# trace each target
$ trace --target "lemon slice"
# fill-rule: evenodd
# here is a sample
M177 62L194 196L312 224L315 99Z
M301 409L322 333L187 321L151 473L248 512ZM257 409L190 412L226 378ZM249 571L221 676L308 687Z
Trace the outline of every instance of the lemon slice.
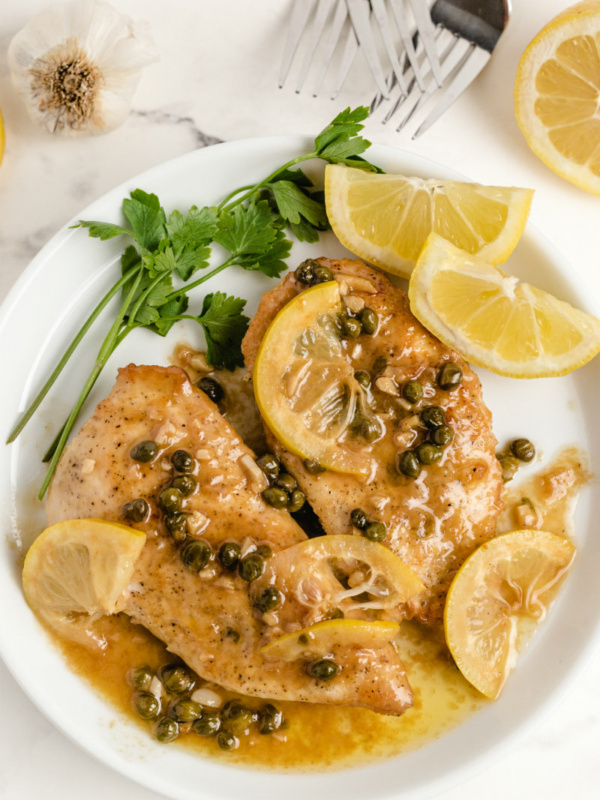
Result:
M394 641L399 631L399 623L384 621L369 622L360 620L341 619L321 622L297 632L287 634L262 647L261 652L265 657L288 661L293 661L301 658L314 656L321 657L331 653L336 646L375 650L383 647Z
M120 524L94 519L77 519L60 522L46 529L34 542L27 554L23 570L23 584L25 596L30 607L56 630L80 639L79 624L85 623L91 617L114 613L117 601L131 579L135 564L147 538L143 532Z
M597 111L600 100L600 1L594 0L575 5L560 14L544 27L528 46L520 60L515 85L515 109L517 121L529 146L538 157L557 174L590 192L600 194L600 122Z
M575 546L568 540L548 532L528 529L504 534L483 544L462 565L450 586L445 607L444 625L447 644L458 667L467 680L481 692L492 699L499 696L510 672L514 667L524 635L532 632L536 624L543 620L575 555Z
M363 394L354 376L354 369L345 354L335 322L343 307L337 282L331 281L311 288L297 295L277 315L266 332L257 355L253 377L255 395L261 415L277 439L291 452L303 458L314 459L324 467L336 471L355 474L369 474L372 462L363 442L353 450L349 429Z
M546 292L508 275L478 258L459 250L441 237L431 234L417 263L410 282L409 295L411 311L432 333L448 346L459 351L467 360L503 375L519 378L532 378L564 375L588 362L600 351L600 321Z
M394 273L408 277L430 232L434 231L464 250L481 255L494 264L503 263L514 249L523 232L529 213L533 195L532 190L509 187L487 187L476 184L383 174L373 174L339 165L327 165L325 175L326 204L328 217L334 232L344 246L366 260Z
M308 608L326 610L334 607L348 613L371 611L388 611L396 608L424 590L424 585L412 570L388 548L359 535L339 534L314 538L277 552L269 559L263 576L253 583L253 591L258 595L268 585L275 585L282 590L288 601L293 600ZM351 587L346 579L353 575Z

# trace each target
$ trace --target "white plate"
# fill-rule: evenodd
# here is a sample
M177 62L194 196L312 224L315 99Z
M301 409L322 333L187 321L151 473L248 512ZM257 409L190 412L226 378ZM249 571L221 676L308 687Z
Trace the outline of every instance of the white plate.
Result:
M412 800L430 797L481 769L549 711L592 655L600 638L600 584L597 567L600 562L600 537L594 535L592 522L600 517L600 496L587 493L577 510L579 557L550 618L522 659L502 697L454 731L418 752L352 771L298 775L243 771L200 759L182 748L159 746L69 671L24 602L15 541L29 543L43 526L43 511L33 498L44 472L39 459L65 415L93 361L108 314L96 326L36 417L13 447L0 447L0 519L7 535L0 545L0 653L19 684L49 719L83 748L132 779L177 800L205 798L261 800L270 796L285 796L289 800L344 798L348 800L398 796ZM36 257L7 298L0 314L1 367L0 418L2 441L92 307L116 278L122 242L89 240L84 230L61 230ZM519 382L481 371L485 398L493 413L495 433L501 442L520 434L532 438L547 461L562 445L579 444L594 457L600 445L599 419L594 394L600 371L600 359L566 378ZM200 150L160 166L110 192L81 213L81 218L119 222L121 201L136 186L157 193L167 210L218 202L234 187L254 182L311 145L305 138L282 137L229 143ZM584 289L570 284L568 265L539 234L529 228L510 261L510 271L594 313ZM197 330L180 325L164 340L147 332L135 332L112 357L84 412L84 419L112 386L117 366L131 362L165 364L175 342L182 338L197 342ZM218 288L248 299L248 311L253 314L262 292L275 283L261 275L233 268L197 290L192 306L200 307L202 295ZM450 170L413 155L377 145L368 156L388 170L430 177L458 177ZM344 256L347 252L328 234L316 245L295 245L291 265L310 255Z

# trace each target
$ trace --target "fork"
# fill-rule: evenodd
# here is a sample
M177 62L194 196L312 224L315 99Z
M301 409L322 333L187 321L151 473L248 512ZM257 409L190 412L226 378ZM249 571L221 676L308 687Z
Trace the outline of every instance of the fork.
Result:
M387 80L388 96L396 86L399 94L383 119L385 124L401 109L403 115L396 130L401 131L415 115L435 95L437 102L413 134L413 140L427 131L462 93L488 62L508 22L510 14L510 0L436 0L431 9L431 20L438 27L430 39L430 33L422 27L414 31L415 49L418 67L426 70L424 88L418 80L411 62L404 61L404 81L399 83L394 71ZM441 87L433 81L433 63L426 63L433 45L438 54L442 80ZM381 91L371 102L372 113L378 108L386 97Z

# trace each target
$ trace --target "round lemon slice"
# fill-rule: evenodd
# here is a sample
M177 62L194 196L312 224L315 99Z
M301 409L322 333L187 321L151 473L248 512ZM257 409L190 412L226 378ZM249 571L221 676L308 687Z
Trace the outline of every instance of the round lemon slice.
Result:
M369 540L359 535L337 534L310 539L280 551L268 560L264 575L253 583L253 592L258 595L268 585L277 585L289 600L293 600L306 608L324 611L335 607L345 613L391 611L423 591L425 587L417 576L402 560L383 545Z
M91 617L114 613L117 601L131 579L136 561L145 543L146 535L141 531L119 524L96 519L77 519L60 522L46 529L34 542L27 554L23 569L23 584L25 596L30 607L56 630L76 638L80 638L79 626Z
M597 111L600 100L600 1L592 0L579 3L561 13L542 29L529 45L520 60L515 83L515 105L516 119L529 146L536 155L557 174L590 192L600 194L600 122Z
M399 631L399 623L387 621L367 621L348 619L340 619L321 622L297 632L287 634L262 647L261 652L265 657L287 661L293 661L301 658L314 656L321 657L331 653L337 647L364 649L380 649L394 641Z
M503 263L514 249L523 232L529 213L533 195L533 190L510 187L490 187L455 181L431 180L387 174L374 174L340 165L327 165L325 175L325 187L327 214L334 232L344 246L366 260L403 277L408 277L430 232L436 232L467 252L479 254L494 264Z
M563 376L590 361L600 350L600 321L546 292L510 276L479 258L459 250L441 237L431 234L421 254L410 281L409 296L411 310L424 326L448 346L458 351L469 361L499 374L519 378Z
M478 548L463 564L451 584L445 607L444 625L447 644L458 667L467 680L481 692L492 699L499 696L510 672L515 666L520 646L524 639L545 616L574 557L576 547L567 539L540 530L520 530L498 536Z
M277 315L266 332L257 355L253 377L255 396L261 415L277 439L291 452L303 458L314 459L324 467L335 471L356 474L369 474L372 462L364 444L352 446L349 430L362 394L360 387L354 376L354 370L344 351L336 323L342 304L337 282L331 281L311 288L296 296Z

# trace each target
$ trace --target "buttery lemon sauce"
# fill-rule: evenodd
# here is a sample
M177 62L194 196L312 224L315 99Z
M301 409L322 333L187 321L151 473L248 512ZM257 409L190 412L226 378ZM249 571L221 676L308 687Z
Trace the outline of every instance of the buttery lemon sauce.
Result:
M180 736L176 744L231 764L256 768L311 770L338 768L378 760L418 749L456 727L489 701L477 692L460 674L447 650L442 632L412 621L401 624L398 648L414 692L414 706L399 718L378 715L368 710L288 702L277 702L285 717L285 725L272 735L261 735L254 729L241 739L239 750L222 752L215 741L189 732ZM153 669L173 661L165 646L144 629L131 623L125 615L97 620L94 630L107 641L104 649L86 647L55 637L71 669L89 681L95 689L152 736L153 724L139 720L132 707L133 690L127 680L127 673L133 668L146 664ZM533 510L524 520L532 525L563 535L572 535L572 514L577 494L590 477L582 454L571 448L562 452L549 467L521 483L507 484L504 494L505 509L499 520L499 532L522 527L524 498L526 511ZM215 375L225 387L224 415L254 449L265 450L259 416L254 412L250 386L240 371ZM175 352L174 362L185 367L194 381L207 370L194 371L189 362L190 350L182 346ZM254 698L244 698L244 703L255 710L266 701ZM238 696L218 689L225 700Z

